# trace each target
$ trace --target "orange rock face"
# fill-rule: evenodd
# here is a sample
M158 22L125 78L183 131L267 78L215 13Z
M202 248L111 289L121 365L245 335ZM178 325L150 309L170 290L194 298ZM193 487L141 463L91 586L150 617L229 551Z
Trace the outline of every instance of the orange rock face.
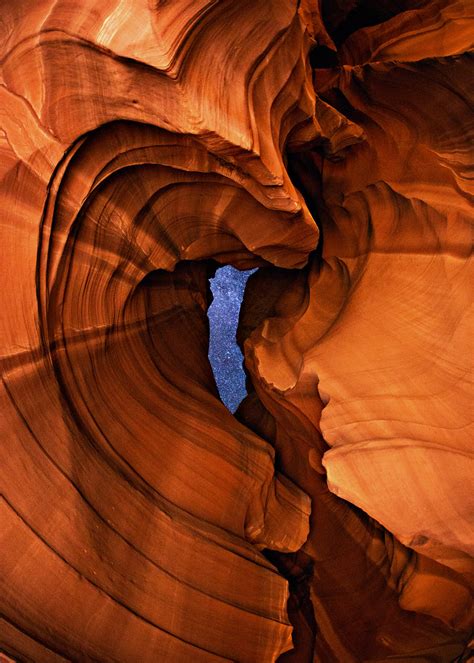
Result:
M279 0L243 2L113 0L101 3L84 0L21 0L0 5L1 80L0 84L1 322L2 503L0 513L0 659L25 661L210 662L317 661L323 663L468 661L472 618L473 554L471 328L472 102L472 5L466 0L328 2ZM209 280L218 263L260 269L248 280L238 334L249 379L249 394L233 417L220 401L208 359Z

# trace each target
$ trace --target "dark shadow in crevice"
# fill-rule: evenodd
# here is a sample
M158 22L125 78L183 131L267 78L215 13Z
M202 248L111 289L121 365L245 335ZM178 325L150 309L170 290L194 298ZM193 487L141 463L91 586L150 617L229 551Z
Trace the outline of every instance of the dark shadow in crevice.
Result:
M323 69L336 67L340 65L339 57L336 51L333 50L324 45L320 45L312 49L309 55L310 64L313 69Z
M351 9L351 3L339 2L332 0L322 0L322 13L323 21L332 39L338 48L350 35L360 29L380 24L407 10L414 9L423 4L423 0L358 0Z

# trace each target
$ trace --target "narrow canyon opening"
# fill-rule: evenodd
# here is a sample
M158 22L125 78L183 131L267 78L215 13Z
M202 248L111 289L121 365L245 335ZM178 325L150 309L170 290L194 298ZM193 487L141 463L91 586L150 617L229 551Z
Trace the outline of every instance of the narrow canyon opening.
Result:
M214 277L210 279L211 290L213 295L213 300L208 310L208 314L210 330L209 339L209 359L215 378L221 400L230 411L234 414L243 399L247 394L246 387L246 378L243 366L243 356L237 343L236 336L240 310L247 281L249 277L256 269L241 271L229 265L217 269Z

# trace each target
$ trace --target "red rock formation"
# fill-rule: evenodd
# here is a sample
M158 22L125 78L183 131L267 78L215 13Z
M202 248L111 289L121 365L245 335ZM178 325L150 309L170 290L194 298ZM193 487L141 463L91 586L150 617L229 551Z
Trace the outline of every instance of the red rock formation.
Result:
M0 109L2 232L2 434L5 444L1 515L0 648L17 660L182 661L322 661L452 661L465 653L471 624L472 550L468 425L469 183L469 4L461 1L383 3L335 3L320 10L316 2L162 2L41 0L2 4ZM220 403L207 357L210 259L242 268L261 267L248 284L239 332L253 389L235 418ZM336 66L319 69L324 53Z

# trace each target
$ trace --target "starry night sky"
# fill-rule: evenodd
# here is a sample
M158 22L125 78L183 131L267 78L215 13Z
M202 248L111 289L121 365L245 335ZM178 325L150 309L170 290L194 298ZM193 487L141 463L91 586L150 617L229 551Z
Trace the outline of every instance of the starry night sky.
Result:
M236 341L236 332L238 323L240 308L247 278L256 270L240 271L229 265L218 269L214 278L210 279L211 288L214 299L208 311L210 327L209 357L219 391L221 399L230 411L234 412L246 394L245 383L245 375L242 365L243 357Z

